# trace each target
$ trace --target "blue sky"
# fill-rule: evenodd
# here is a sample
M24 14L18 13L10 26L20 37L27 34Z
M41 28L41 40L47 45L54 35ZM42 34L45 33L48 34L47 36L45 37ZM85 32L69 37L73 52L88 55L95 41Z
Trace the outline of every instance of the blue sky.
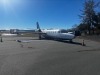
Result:
M84 2L84 0L0 0L0 29L13 29L11 28L17 29L15 28L20 29L35 29L36 27L36 22L38 21L40 25L40 27L44 29L45 28L63 28L67 29L72 27L73 25L81 23L80 22L80 20L78 16L80 14L80 10L84 8L82 7Z

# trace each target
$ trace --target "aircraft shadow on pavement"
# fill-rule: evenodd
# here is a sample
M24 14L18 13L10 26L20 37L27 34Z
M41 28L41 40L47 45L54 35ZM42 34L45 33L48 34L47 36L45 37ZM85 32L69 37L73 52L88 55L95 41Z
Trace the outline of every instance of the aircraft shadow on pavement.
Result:
M66 41L60 40L55 40L59 42L72 44L78 45L82 45L82 43L71 41L73 42L68 41L64 40Z
M54 41L58 41L59 42L72 44L78 45L82 45L82 43L77 42L73 41L71 42L67 40L53 40ZM41 39L44 40L50 40L52 39ZM37 37L36 39L32 39L35 40L39 40Z

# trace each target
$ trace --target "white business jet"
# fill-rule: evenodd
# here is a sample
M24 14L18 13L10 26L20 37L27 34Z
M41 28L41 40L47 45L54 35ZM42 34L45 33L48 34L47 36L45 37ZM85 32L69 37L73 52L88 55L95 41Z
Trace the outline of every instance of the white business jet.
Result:
M41 30L38 22L36 23L37 27L36 33L39 34L39 39L46 38L48 38L58 40L69 40L71 42L73 41L71 40L75 38L75 35L72 33L71 33L64 29L45 29Z

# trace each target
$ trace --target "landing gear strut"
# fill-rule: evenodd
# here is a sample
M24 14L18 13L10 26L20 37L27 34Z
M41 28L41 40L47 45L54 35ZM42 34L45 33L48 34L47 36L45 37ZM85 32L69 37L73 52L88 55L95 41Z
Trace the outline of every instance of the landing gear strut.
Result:
M41 34L39 34L39 40L43 39L41 38Z
M71 40L73 39L69 40L70 43L74 42Z

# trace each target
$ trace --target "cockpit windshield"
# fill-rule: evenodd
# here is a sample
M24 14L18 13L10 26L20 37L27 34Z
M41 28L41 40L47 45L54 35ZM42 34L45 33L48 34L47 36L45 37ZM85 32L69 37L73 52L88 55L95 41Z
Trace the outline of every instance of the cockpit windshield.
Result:
M67 33L69 31L65 30L60 30L60 33Z

